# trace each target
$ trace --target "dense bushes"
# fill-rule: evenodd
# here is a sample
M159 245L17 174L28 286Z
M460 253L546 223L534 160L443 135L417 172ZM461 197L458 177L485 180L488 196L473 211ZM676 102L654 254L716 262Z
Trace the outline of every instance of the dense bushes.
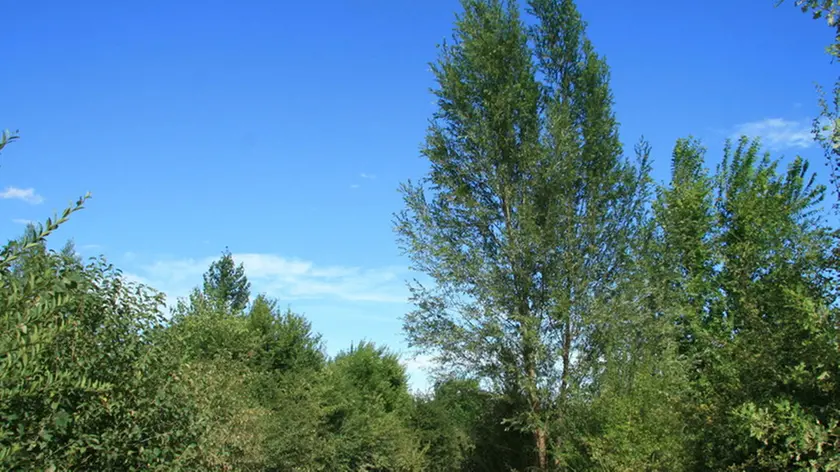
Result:
M241 305L249 281L227 251L208 271L204 284L165 315L158 293L128 281L102 258L81 262L70 244L59 251L48 250L44 238L84 203L43 227L33 227L3 248L0 269L0 346L3 354L0 381L0 465L9 470L474 471L525 470L534 463L534 435L517 424L525 401L514 383L460 376L438 378L431 392L410 395L405 370L393 352L364 341L330 358L308 321L261 294ZM710 176L700 169L704 150L694 141L680 141L674 151L674 180L657 194L641 255L607 318L597 318L589 337L598 357L587 359L581 381L545 407L548 468L575 470L837 470L840 365L835 304L836 237L812 210L824 190L809 183L806 164L796 159L783 173L748 140L730 149L718 174Z
M188 395L178 377L179 363L161 345L150 342L162 328L159 299L153 292L125 281L117 271L100 259L84 265L71 254L50 252L35 242L43 232L31 231L24 240L3 252L18 257L13 263L0 266L0 308L2 368L0 375L0 417L3 423L0 438L0 465L9 470L138 470L143 469L188 470L200 463L201 455L194 445L202 433L195 406L185 401Z
M453 37L436 66L438 109L423 152L432 165L424 182L403 186L407 210L397 217L397 230L411 258L435 283L412 286L416 310L405 317L408 341L438 358L441 369L430 392L410 393L405 368L389 349L364 340L331 357L307 320L262 293L253 298L245 269L226 248L189 295L166 312L159 293L130 281L102 258L81 261L70 243L59 251L49 250L45 239L85 203L87 196L43 226L34 226L0 250L0 468L7 470L83 470L420 472L560 470L589 471L840 471L840 338L837 308L838 236L819 207L825 195L802 158L783 165L747 138L727 143L716 172L706 170L706 149L694 139L679 139L671 154L671 182L655 188L650 181L650 146L639 144L636 162L624 156L613 115L606 64L585 35L585 25L571 0L531 0L527 5L534 24L527 28L518 7L493 0L466 0ZM15 137L3 134L0 149Z

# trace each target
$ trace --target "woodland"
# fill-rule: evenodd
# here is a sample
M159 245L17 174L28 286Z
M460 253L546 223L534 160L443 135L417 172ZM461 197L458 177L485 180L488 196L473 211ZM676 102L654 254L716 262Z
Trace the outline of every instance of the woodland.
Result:
M89 195L0 248L0 469L20 471L499 471L840 471L840 231L828 222L840 203L840 83L814 94L822 113L814 118L814 138L822 147L831 185L817 185L812 165L799 157L781 161L750 136L722 143L722 163L708 170L705 145L689 136L672 145L670 182L658 186L650 178L651 148L642 140L628 153L621 143L606 63L587 36L585 24L573 0L463 0L450 37L433 63L435 107L421 151L428 174L400 186L404 209L394 216L395 238L415 269L431 282L409 286L414 309L403 318L403 332L411 348L432 357L437 366L429 392L412 392L400 357L386 346L364 340L331 357L308 320L267 295L252 293L245 268L225 249L189 296L168 305L154 288L132 282L103 257L82 260L70 242L59 249L47 248L50 235L85 205ZM840 57L840 1L796 0L775 7L797 8L837 34L825 58ZM5 132L0 147L13 160L16 133Z

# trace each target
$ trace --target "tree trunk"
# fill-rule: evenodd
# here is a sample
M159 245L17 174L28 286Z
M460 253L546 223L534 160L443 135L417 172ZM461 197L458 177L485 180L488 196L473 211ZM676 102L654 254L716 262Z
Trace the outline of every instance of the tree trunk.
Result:
M534 437L536 449L538 469L542 472L547 471L547 435L545 427L542 423L540 416L541 410L540 400L537 392L536 369L531 361L528 370L529 383L530 390L529 394L532 413L538 418L537 423L534 427Z
M572 332L571 334L572 326L571 319L569 318L566 322L564 327L562 351L562 362L561 383L560 392L562 397L568 385L568 374L570 367L570 361L572 338ZM570 313L568 317L571 317Z
M536 445L537 460L540 471L547 471L547 447L546 432L543 426L538 426L534 433Z

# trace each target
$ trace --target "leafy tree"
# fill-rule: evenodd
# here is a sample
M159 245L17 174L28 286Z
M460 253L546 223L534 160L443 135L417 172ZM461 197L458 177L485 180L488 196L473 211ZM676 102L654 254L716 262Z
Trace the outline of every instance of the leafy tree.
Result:
M48 219L44 226L29 226L22 237L0 248L0 403L0 464L8 470L231 470L254 470L253 434L260 434L251 409L241 407L237 397L224 399L218 395L235 390L236 380L246 379L239 370L216 372L181 363L182 351L174 349L163 323L161 295L146 287L127 282L118 271L101 259L84 264L69 242L60 252L47 250L45 239L86 202L87 195L54 219ZM12 139L4 133L0 149ZM219 414L222 405L229 415Z
M370 470L393 471L423 471L423 453L417 446L417 438L410 425L413 402L408 390L407 376L396 355L371 343L362 342L338 354L329 366L326 379L330 389L327 393L327 427L332 437L332 454L327 463L329 470L343 471Z
M710 178L701 167L704 150L698 143L682 139L674 150L672 185L660 191L655 207L662 256L660 309L677 323L681 351L691 363L690 375L692 411L688 412L696 429L698 470L753 470L806 470L810 460L824 463L832 441L817 441L798 425L809 423L827 425L823 437L830 438L837 419L825 406L836 402L837 391L827 379L836 375L836 318L831 309L834 297L829 278L832 239L816 208L825 190L814 183L806 162L795 158L784 173L778 171L778 162L761 153L758 143L743 138L734 146L728 143L716 176ZM768 411L780 413L770 423Z
M256 361L261 364L263 369L280 372L308 370L318 370L322 368L326 359L320 335L313 333L310 322L302 316L296 314L289 310L282 312L277 308L277 302L261 294L254 300L248 315L248 324L256 333L259 338L259 347L256 356Z
M479 424L482 412L485 405L477 381L462 381L458 379L448 379L436 384L432 396L417 398L414 414L414 428L418 430L422 443L426 449L427 465L428 469L442 472L453 471L470 470L468 464L474 453L477 439L474 432Z
M417 397L413 423L426 454L426 471L491 471L505 472L512 470L519 470L530 462L531 456L528 452L529 436L506 427L502 422L511 412L504 397L482 389L476 380L470 379L448 378L435 383L433 393Z
M825 188L814 184L814 176L808 174L808 163L799 158L795 159L784 174L776 175L776 163L766 155L760 157L757 142L749 146L743 138L735 150L726 154L718 180L722 265L720 274L722 290L728 295L720 315L725 320L730 340L723 349L738 368L736 377L725 376L719 386L736 386L730 398L740 402L734 407L740 411L756 403L760 406L791 403L802 409L805 421L816 419L837 433L837 409L825 410L825 405L837 405L839 391L828 379L838 376L836 319L829 309L835 297L826 277L830 268L826 258L833 242L815 207L822 200ZM817 456L832 457L837 455L836 442L833 447L814 443L808 455L791 454L773 466L786 469L807 468ZM787 441L774 444L765 443L747 463L758 461L768 452L778 448L791 453Z
M202 417L211 431L201 440L207 451L207 459L218 467L231 467L236 470L329 470L330 442L324 425L326 411L323 405L327 386L323 371L325 359L319 335L312 333L308 320L289 311L281 313L275 301L259 294L246 316L231 312L196 288L188 299L179 301L167 334L172 351L179 352L185 362L184 369L189 375L193 401L202 406Z
M324 370L314 371L301 370L263 376L251 389L258 389L260 402L270 408L271 416L266 419L267 425L265 440L267 455L267 462L272 470L311 472L341 470L334 461L337 442L341 442L341 437L334 435L328 426L329 401L328 397L332 387L329 382L329 377Z
M204 469L199 470L242 471L269 471L269 445L265 439L269 433L274 413L261 404L251 393L253 383L259 380L259 373L236 361L220 358L211 360L195 361L182 364L179 374L185 385L189 402L195 405L197 421L202 426L201 433L196 442Z
M584 378L577 362L596 317L593 311L596 300L605 301L622 274L640 212L647 169L645 147L639 148L642 161L638 168L623 157L612 112L607 67L585 36L583 23L572 1L533 0L528 4L537 24L531 30L534 50L514 2L464 0L464 13L457 18L453 44L444 44L439 62L432 66L438 83L438 109L431 124L423 153L432 166L429 175L417 184L409 182L402 187L406 208L397 218L397 232L416 269L431 276L435 286L412 285L416 310L406 318L405 328L412 345L437 353L443 363L492 381L520 407L510 421L533 434L536 466L547 469L552 412Z
M310 323L302 316L287 310L282 312L277 306L277 302L259 294L254 301L248 314L247 322L257 340L257 346L250 364L262 374L251 384L251 390L261 404L270 409L271 414L265 439L268 453L268 462L279 470L331 470L328 459L331 455L333 443L326 427L326 413L325 398L330 387L324 371L326 359L320 335L312 332Z
M220 304L225 310L237 313L243 311L249 302L250 292L250 283L247 278L242 264L236 265L229 250L225 248L220 259L212 262L204 276L203 292L213 301Z
M751 434L767 444L783 442L787 445L768 454L763 451L760 461L765 464L789 464L794 457L801 468L805 464L815 469L840 470L840 412L835 408L824 406L817 407L818 415L813 411L814 405L809 408L788 400L780 400L769 406L746 405L741 413L743 417L752 420ZM835 83L830 96L818 85L820 114L813 120L813 135L823 149L835 193L835 210L840 202L840 78ZM834 332L824 326L825 321L819 321L816 326L808 324L815 339L808 344L822 347L822 352L812 354L822 361L821 366L837 368L840 364L837 355L840 350L838 346L836 312L818 313L824 309L818 306L815 314L809 306L812 317L817 320L824 320L826 316L834 318ZM793 4L816 19L824 19L829 27L835 31L834 42L825 49L834 61L840 57L840 3L836 0L795 0ZM821 397L833 391L836 405L837 386L836 382L825 382L830 376L837 377L828 369L819 374ZM828 266L833 272L839 268L838 248L835 247ZM808 298L794 296L798 302L808 302ZM832 283L836 286L836 278Z
M143 287L134 286L122 279L118 272L101 260L83 266L75 259L59 253L36 252L20 255L21 268L26 274L25 282L4 270L0 276L0 321L2 328L0 351L4 353L0 381L0 462L8 470L73 470L83 468L102 470L186 470L199 464L199 456L191 449L200 430L195 420L195 411L186 399L176 374L177 366L165 351L149 342L151 334L160 328L159 296Z
M231 313L199 289L194 289L187 300L179 300L173 310L172 323L168 334L178 346L177 350L186 361L222 358L241 361L253 356L257 349L258 339L244 318Z

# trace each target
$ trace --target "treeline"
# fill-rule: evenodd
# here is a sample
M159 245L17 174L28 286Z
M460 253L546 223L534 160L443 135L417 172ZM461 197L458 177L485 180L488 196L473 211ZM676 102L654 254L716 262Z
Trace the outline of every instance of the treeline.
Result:
M372 470L422 470L425 461L414 398L409 394L406 375L395 354L365 341L328 359L319 336L311 331L309 322L261 294L249 301L249 284L241 266L236 266L227 252L207 270L203 286L178 303L165 323L160 295L148 288L131 283L101 258L83 263L70 245L59 251L48 251L42 237L56 226L48 222L45 228L30 227L24 237L6 247L2 257L2 374L0 378L0 467L4 470L257 470L261 471Z
M433 356L440 369L431 392L413 396L396 354L365 341L330 358L308 321L264 295L252 296L246 273L227 251L209 267L200 286L166 313L159 293L130 282L103 259L80 260L71 246L48 251L44 239L86 201L5 246L0 253L0 467L11 470L507 471L821 471L840 470L840 345L837 297L840 242L822 207L826 193L802 158L783 164L746 137L724 145L722 161L713 172L705 168L706 149L693 138L679 139L671 153L671 182L656 186L649 177L651 148L641 140L632 159L624 154L612 108L608 68L585 34L585 26L572 0L529 0L525 22L517 5L494 0L465 0L452 37L433 66L438 104L423 151L431 170L421 181L402 185L406 209L395 218L399 240L416 269L432 281L410 287L416 309L405 317L405 333L412 346ZM830 160L839 148L835 130L819 136Z
M495 418L509 428L497 444L518 444L511 456L493 459L502 468L546 470L837 470L840 466L840 359L837 307L838 232L827 225L821 206L826 192L800 157L784 165L747 138L725 143L722 160L713 173L705 168L705 148L692 138L678 140L672 151L670 183L655 186L650 180L650 146L641 140L630 158L623 151L612 106L608 67L585 34L585 26L572 0L529 0L525 22L516 4L466 0L451 42L445 45L433 70L437 79L438 110L431 123L423 153L432 167L425 179L402 186L406 209L396 219L402 247L433 283L411 287L417 309L406 317L405 330L411 344L432 354L452 373L478 379L505 409ZM824 106L825 129L817 122L816 136L832 160L838 149L836 115ZM828 15L829 26L837 27L836 2L796 2L806 10Z

